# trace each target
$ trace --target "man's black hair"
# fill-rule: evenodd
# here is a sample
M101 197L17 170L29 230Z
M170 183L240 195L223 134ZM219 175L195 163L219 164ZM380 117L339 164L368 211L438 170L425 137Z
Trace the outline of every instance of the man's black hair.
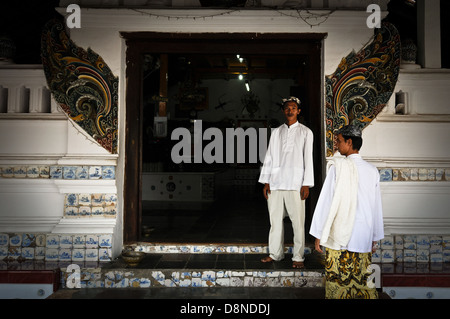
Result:
M342 135L345 141L348 141L346 140L351 139L352 141L352 148L359 151L361 149L363 142L362 137L356 136L352 136Z

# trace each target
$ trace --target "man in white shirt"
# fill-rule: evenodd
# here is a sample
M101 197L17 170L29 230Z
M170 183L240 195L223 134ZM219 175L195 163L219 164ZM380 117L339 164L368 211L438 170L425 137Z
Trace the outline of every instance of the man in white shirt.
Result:
M315 237L315 248L318 252L323 253L321 246L326 247L326 298L332 299L349 298L378 298L376 288L367 286L367 279L370 274L367 268L371 263L371 253L375 251L376 242L384 237L384 232L380 186L380 176L377 168L362 159L359 153L362 143L362 137L361 130L354 126L350 125L344 127L337 131L337 145L339 153L346 157L333 159L321 191L314 213L309 233Z
M269 255L260 261L265 262L278 261L284 259L284 228L283 221L285 210L291 220L294 234L293 263L293 268L303 268L305 237L304 225L305 215L305 200L309 195L309 188L314 186L313 159L313 133L309 128L298 122L297 118L300 113L300 100L294 96L283 100L283 111L287 122L272 131L268 147L260 175L259 182L264 184L263 193L267 200L271 226L269 234Z

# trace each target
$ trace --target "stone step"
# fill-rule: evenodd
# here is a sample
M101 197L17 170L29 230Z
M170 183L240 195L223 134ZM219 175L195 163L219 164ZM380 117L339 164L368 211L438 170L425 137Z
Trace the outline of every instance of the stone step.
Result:
M108 263L102 263L100 267L94 268L79 268L80 288L128 288L139 287L143 288L156 287L288 287L324 287L324 272L320 254L311 253L305 255L305 268L301 269L292 268L291 254L287 253L284 260L270 263L263 263L259 260L268 254L254 253L145 253L144 257L138 265L131 267L120 257ZM73 276L66 268L62 268L61 281L61 286L66 287L74 284Z

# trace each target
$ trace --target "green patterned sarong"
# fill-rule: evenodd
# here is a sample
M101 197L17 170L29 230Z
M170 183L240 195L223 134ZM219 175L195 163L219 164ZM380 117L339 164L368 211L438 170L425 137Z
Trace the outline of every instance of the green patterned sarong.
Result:
M350 252L346 250L335 250L326 248L325 271L326 271L325 296L326 299L378 299L378 293L375 287L372 288L367 285L367 280L371 273L368 268L371 263L372 253L360 253Z

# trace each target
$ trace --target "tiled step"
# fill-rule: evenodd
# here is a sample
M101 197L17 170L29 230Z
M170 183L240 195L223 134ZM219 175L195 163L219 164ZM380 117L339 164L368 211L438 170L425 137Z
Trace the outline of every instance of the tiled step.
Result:
M283 261L268 263L262 263L260 259L268 254L265 252L261 253L256 246L243 246L235 245L229 246L207 245L208 248L188 245L176 249L177 245L168 245L168 250L161 249L160 245L156 250L154 245L143 247L137 244L136 250L147 251L144 258L136 267L129 267L121 257L108 263L103 263L97 268L80 268L80 287L93 288L98 288L169 287L298 287L324 287L324 275L323 266L319 255L306 250L305 259L305 269L292 269L292 255L288 246L286 250L286 255ZM62 287L65 287L68 279L67 269L62 269ZM179 249L183 249L184 253L178 253Z

